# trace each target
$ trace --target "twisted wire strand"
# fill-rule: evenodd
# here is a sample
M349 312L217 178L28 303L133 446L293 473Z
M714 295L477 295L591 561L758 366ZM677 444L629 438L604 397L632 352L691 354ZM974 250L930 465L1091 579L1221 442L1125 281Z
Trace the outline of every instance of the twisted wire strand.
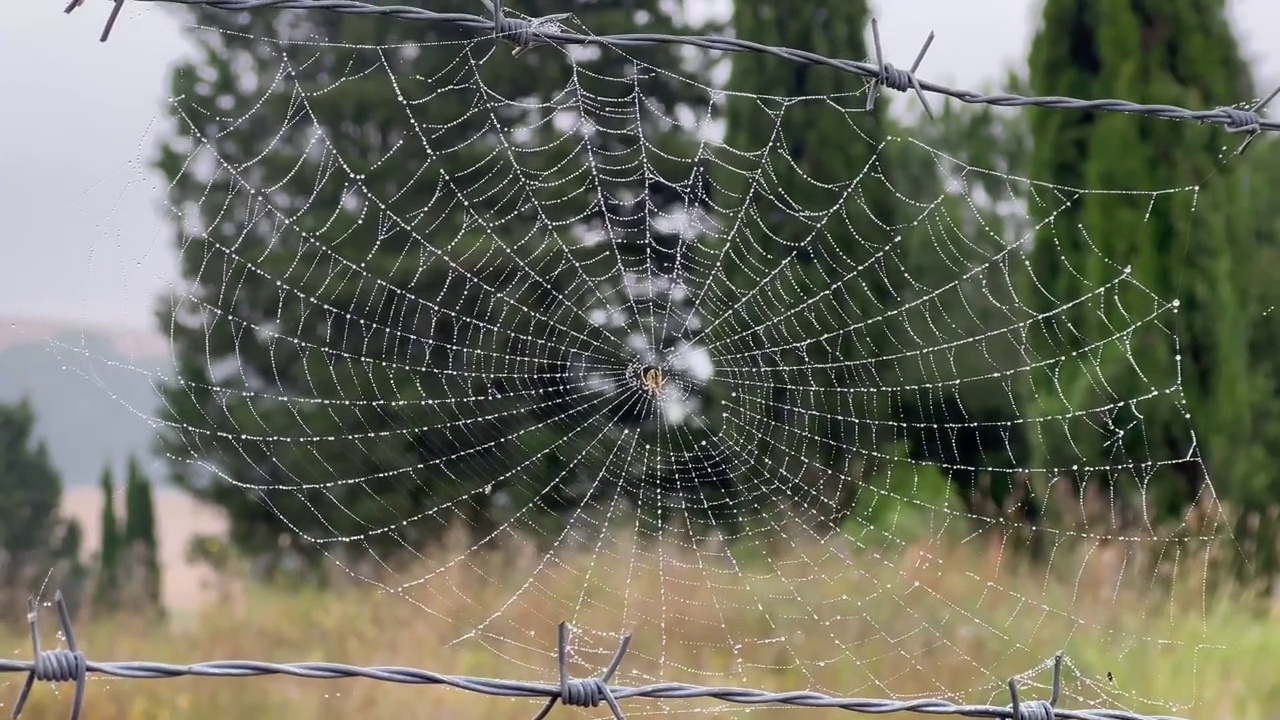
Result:
M1017 720L1182 720L1171 716L1145 716L1127 711L1106 709L1064 710L1054 707L1060 695L1062 653L1054 657L1052 695L1050 701L1020 701L1016 679L1008 682L1012 704L1008 707L989 705L962 705L940 699L892 700L868 698L836 697L812 691L771 692L766 690L725 686L705 686L671 682L628 687L608 684L627 651L631 636L624 636L610 664L599 677L579 681L568 678L567 623L560 624L558 640L559 684L444 674L401 666L357 666L327 662L276 663L246 660L211 661L185 665L142 661L106 662L89 661L76 646L64 600L60 592L55 600L69 648L41 651L38 634L36 604L29 601L29 617L35 661L0 660L0 673L26 673L28 677L12 713L13 720L18 720L35 681L76 683L76 698L71 715L72 720L79 719L87 673L125 679L163 679L179 677L238 678L278 675L319 680L358 678L401 684L442 686L496 697L548 699L534 720L545 718L557 702L577 707L594 707L606 701L616 720L625 720L618 701L634 698L681 700L705 698L745 705L784 705L821 708L836 708L866 714L912 713Z
M249 660L211 661L185 665L144 661L100 662L88 660L76 643L64 597L59 591L54 599L68 647L42 651L39 636L37 603L29 599L27 620L30 627L34 661L0 660L0 673L24 673L28 674L10 718L18 720L35 682L74 682L77 688L70 720L79 720L88 673L123 679L163 679L179 677L239 678L275 675L322 680L358 678L401 684L442 686L496 697L548 699L534 719L544 720L557 702L576 707L595 707L605 701L616 720L625 720L618 701L634 698L681 700L705 698L745 705L780 705L841 709L866 714L912 713L1017 720L1183 720L1172 716L1149 716L1121 710L1102 709L1066 710L1055 708L1060 696L1063 653L1054 656L1051 699L1021 701L1017 679L1009 680L1011 706L963 705L940 699L893 700L870 698L836 697L813 691L773 692L761 689L668 682L629 687L609 684L626 653L632 637L624 635L610 663L599 677L582 680L570 679L568 669L568 624L561 623L558 630L558 684L446 674L402 666L358 666L328 662L275 663Z
M1102 111L1217 124L1231 131L1250 135L1236 152L1242 151L1258 133L1280 131L1280 121L1261 118L1260 111L1280 93L1280 87L1248 110L1236 108L1190 109L1174 105L1137 103L1114 98L1088 100L1061 96L1027 96L1009 93L986 94L950 87L916 78L914 74L932 38L924 45L911 70L902 70L884 62L877 39L877 63L834 58L798 49L765 45L738 38L698 35L681 36L656 33L634 33L597 36L571 32L558 22L568 15L529 19L505 17L501 5L486 1L495 17L488 18L468 13L446 13L402 5L377 5L359 0L135 0L203 6L230 11L266 9L321 10L354 15L381 16L446 25L484 35L499 37L516 45L516 56L534 44L567 45L642 46L660 44L679 44L726 52L758 52L797 62L831 67L873 80L872 94L881 86L899 91L914 90L923 102L924 93L946 96L967 104L1006 107L1032 107ZM113 0L115 7L101 39L105 40L124 0ZM71 0L67 13L79 6L84 0ZM926 102L925 111L933 115Z
M142 661L104 662L86 661L87 673L125 679L156 679L182 677L237 678L278 675L317 680L360 678L408 685L436 685L498 697L562 699L560 685L516 680L451 675L407 667L387 666L365 667L326 662L276 663L247 660L223 660L184 665ZM903 701L869 698L837 697L811 691L772 692L760 689L665 682L640 686L607 685L606 689L618 701L634 698L677 700L706 698L746 705L776 704L806 707L837 708L865 714L883 714L906 712L934 715L954 715L976 718L999 718L1033 720L1039 713L1032 714L1024 702L1019 716L1009 707L986 705L962 705L939 699L922 699ZM1061 720L1184 720L1173 716L1149 716L1121 710L1099 709L1076 710L1053 709L1052 716ZM30 672L36 664L30 661L0 660L0 673Z

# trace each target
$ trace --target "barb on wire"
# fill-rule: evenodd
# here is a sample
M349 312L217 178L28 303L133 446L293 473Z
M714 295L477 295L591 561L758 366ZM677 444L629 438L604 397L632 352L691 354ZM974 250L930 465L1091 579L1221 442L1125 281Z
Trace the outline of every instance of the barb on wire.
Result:
M1248 111L1243 111L1236 108L1222 108L1230 117L1227 126L1227 133L1247 133L1247 137L1236 150L1235 155L1241 155L1263 129L1260 113L1266 106L1280 94L1280 87L1277 87L1267 96L1260 100Z
M935 33L931 31L918 53L909 71L903 71L885 62L879 33L877 20L872 17L871 24L876 64L880 73L873 79L869 89L865 109L869 111L873 108L881 87L886 87L902 93L912 88L930 119L934 119L934 115L915 75L923 59L935 38Z
M961 705L942 699L891 700L885 699L836 697L812 691L773 692L750 688L703 686L671 682L628 687L609 684L629 647L631 636L625 634L611 662L599 677L575 681L569 677L567 651L567 624L559 625L558 650L559 683L555 684L452 675L405 667L386 666L364 667L325 662L275 663L244 660L211 661L186 665L142 661L98 662L87 660L76 645L65 603L60 592L56 599L67 649L41 650L35 601L30 601L28 617L35 656L33 661L0 660L0 673L27 673L11 718L18 720L36 681L77 683L71 719L79 720L87 673L126 679L156 679L180 677L239 678L275 675L321 680L357 678L411 685L443 686L496 697L548 699L534 720L544 720L556 703L589 708L607 702L615 720L625 720L619 702L632 698L671 700L705 698L750 706L775 705L840 709L865 714L913 713L1004 720L1182 720L1167 716L1146 716L1123 710L1096 709L1065 710L1055 707L1060 697L1063 654L1055 655L1051 700L1023 702L1019 697L1016 677L1008 682L1012 706Z
M566 705L581 707L597 707L601 701L606 701L616 720L626 720L608 684L628 649L631 639L631 634L625 634L612 660L600 677L581 680L574 680L569 677L567 653L568 633L567 624L562 622L558 629L558 653L559 695L551 698L535 716L533 720L543 720L554 707L558 700Z
M1057 96L1026 96L1008 93L986 95L968 90L952 88L916 78L913 71L889 70L888 66L828 57L804 50L769 46L738 38L694 35L680 36L656 33L636 33L598 36L571 32L559 23L560 15L528 21L531 44L573 45L642 46L658 44L678 44L725 52L758 52L797 62L831 67L876 81L875 88L883 85L896 89L899 79L907 80L910 88L922 96L926 93L946 96L964 103L1006 107L1035 107L1100 111L1142 115L1167 119L1208 122L1253 135L1280 130L1280 121L1259 118L1260 105L1251 111L1223 108L1197 110L1162 104L1141 104L1114 98L1089 100ZM496 19L465 13L448 13L401 5L377 5L359 0L134 0L138 2L157 2L202 6L231 11L270 9L322 10L346 14L381 16L446 25L482 34L521 39L524 26L517 20L503 16L503 28ZM923 50L913 69L922 61ZM517 55L523 52L517 41Z
M538 45L554 44L543 39L543 32L565 32L569 30L560 22L572 17L572 13L562 13L531 19L523 17L511 18L504 15L503 0L482 0L493 17L493 36L496 40L500 38L516 46L512 51L513 57L518 57L529 49Z
M109 15L99 39L103 44L107 41L113 28L123 7L124 0L114 0L114 7ZM83 5L85 0L70 0L63 12L69 14L79 7Z
M67 648L42 650L38 622L38 606L35 598L28 598L27 620L29 627L34 659L26 669L27 675L11 715L12 720L18 720L24 708L36 681L49 682L75 682L75 690L71 720L78 720L81 712L86 682L87 660L78 648L71 625L70 616L62 592L58 591L55 599Z
M1061 684L1061 669L1064 655L1060 652L1054 655L1051 694L1049 701L1037 700L1027 703L1021 702L1018 689L1019 685L1016 678L1010 678L1008 684L1011 700L1011 709L1014 720L1055 720L1056 714L1056 705L1060 698Z

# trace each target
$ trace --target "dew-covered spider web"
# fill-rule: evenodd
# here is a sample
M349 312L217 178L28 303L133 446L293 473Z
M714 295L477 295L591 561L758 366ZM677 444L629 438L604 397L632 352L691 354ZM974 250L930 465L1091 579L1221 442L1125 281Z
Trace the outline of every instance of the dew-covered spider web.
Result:
M194 76L169 107L181 140L167 158L184 278L174 289L168 335L182 353L157 421L170 438L170 456L209 486L253 500L280 528L379 592L412 602L452 648L504 659L512 677L554 680L555 623L569 622L575 673L599 672L626 631L636 635L616 682L678 681L903 699L926 697L1005 705L1010 675L1043 693L1053 652L1068 654L1063 704L1175 710L1195 700L1194 684L1155 698L1163 656L1199 657L1217 647L1200 629L1207 557L1226 540L1183 403L1177 364L1177 304L1149 291L1111 251L1121 240L1077 230L1071 212L1097 192L1047 185L967 162L937 142L869 126L862 80L846 93L783 98L743 94L686 66L652 66L635 47L538 48L515 59L490 37L388 46L340 44L281 32L254 40L256 71L235 82ZM1128 196L1139 208L1194 200L1194 187ZM725 708L674 701L654 705L684 712ZM1032 261L1033 246L1062 246ZM1194 510L1167 511L1172 496ZM228 65L250 61L228 49Z

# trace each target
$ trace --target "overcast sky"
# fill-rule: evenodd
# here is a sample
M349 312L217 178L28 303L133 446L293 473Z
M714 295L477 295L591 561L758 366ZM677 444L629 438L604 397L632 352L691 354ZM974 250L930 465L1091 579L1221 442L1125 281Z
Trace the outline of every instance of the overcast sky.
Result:
M145 171L166 91L168 68L185 51L179 24L167 6L128 1L109 42L101 45L96 39L111 6L107 0L90 0L70 17L60 12L65 0L6 0L0 34L0 214L0 319L34 316L141 329L151 327L152 300L176 274L170 236L160 214L161 188ZM875 4L887 55L906 66L931 28L939 34L919 74L926 79L977 89L996 78L1003 67L1025 55L1039 0L881 0ZM1280 25L1280 0L1234 0L1232 11L1242 40L1263 84L1280 80L1280 47L1273 30Z

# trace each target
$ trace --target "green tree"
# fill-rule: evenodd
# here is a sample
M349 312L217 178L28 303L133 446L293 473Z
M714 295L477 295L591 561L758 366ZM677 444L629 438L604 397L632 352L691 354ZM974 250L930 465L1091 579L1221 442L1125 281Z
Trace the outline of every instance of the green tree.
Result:
M1247 578L1274 574L1280 567L1280 546L1275 541L1280 525L1280 475L1274 472L1275 448L1280 447L1280 259L1280 219L1275 212L1274 189L1280 181L1280 143L1264 135L1251 142L1248 152L1232 161L1239 168L1227 181L1232 185L1225 202L1235 232L1231 245L1235 290L1241 294L1244 309L1235 330L1241 334L1249 360L1250 403L1240 408L1247 415L1239 420L1247 434L1248 448L1238 450L1253 454L1239 460L1240 474L1225 478L1213 455L1209 457L1214 486L1236 516L1235 534L1248 561L1239 568Z
M868 482L888 468L909 438L894 419L903 392L891 390L919 359L920 343L910 331L922 318L901 311L914 254L927 248L918 215L940 194L936 163L915 165L928 184L918 188L902 181L897 157L913 151L891 137L894 127L887 114L888 90L866 111L867 80L832 68L780 61L773 56L745 53L733 57L728 89L726 170L717 183L726 190L718 206L728 210L733 231L724 253L724 282L711 292L718 319L707 332L726 358L721 374L736 394L724 401L724 436L737 443L736 452L759 460L747 463L739 481L781 497L780 501L812 511L811 521L821 528L839 526L854 509ZM833 57L869 57L865 35L869 9L863 0L838 3L810 0L785 3L738 0L732 21L737 35L763 44L794 47ZM749 498L748 505L769 504L766 498Z
M1040 359L1058 358L1035 374L1025 395L1025 412L1032 417L1069 417L1067 421L1043 421L1033 437L1037 452L1030 465L1062 469L1062 477L1078 486L1096 481L1115 490L1137 518L1141 501L1159 522L1178 521L1203 488L1206 468L1222 493L1248 503L1263 497L1248 490L1273 473L1274 460L1253 427L1275 402L1273 389L1256 385L1250 345L1246 244L1252 243L1232 208L1238 164L1219 160L1226 138L1219 128L1116 114L1037 110L1029 112L1033 139L1033 177L1059 187L1040 191L1032 208L1041 224L1030 254L1032 277L1024 292L1037 311L1051 314L1032 327L1030 344ZM1047 0L1030 58L1030 84L1036 93L1090 98L1121 97L1137 102L1174 104L1197 108L1229 105L1252 97L1250 74L1227 20L1225 0ZM1077 194L1061 187L1135 192ZM1181 462L1195 446L1206 462ZM1201 184L1199 192L1151 193ZM1176 315L1160 308L1176 300ZM1162 322L1141 322L1157 312ZM1071 471L1075 466L1111 471Z
M622 293L620 267L643 274L656 260L623 241L660 206L686 202L670 185L692 171L697 143L690 132L671 131L668 119L709 100L703 87L645 67L689 66L676 48L587 50L571 63L560 50L543 47L513 58L506 48L435 26L317 12L283 14L192 9L197 24L231 32L194 31L196 59L174 70L171 115L181 129L157 160L170 185L186 292L165 305L160 318L177 351L177 380L164 391L170 429L163 440L178 485L229 512L232 544L252 554L277 555L283 545L317 559L311 539L360 538L352 550L369 558L419 547L459 518L481 538L514 518L552 534L593 492L609 492L618 474L602 472L607 449L633 419L615 391L583 389L589 377L626 385L625 369L640 361L626 340L641 331L638 311L609 324L591 318ZM529 15L574 11L593 32L671 29L658 1L548 2L521 3ZM475 2L433 3L432 10L476 11ZM624 161L646 169L641 179L610 170ZM608 241L590 246L573 238L594 231Z
M114 610L120 603L123 580L125 547L115 507L115 483L111 469L108 465L103 471L100 480L102 499L100 548L98 556L94 605L107 611Z
M59 516L62 482L52 464L45 444L33 437L36 418L28 402L23 400L15 404L0 404L0 595L14 594L19 598L36 591L62 556L56 549L79 550L65 543L67 538L73 539L80 529Z
M136 456L131 456L128 465L125 493L125 506L126 510L123 537L123 547L126 555L125 570L132 591L145 606L157 609L161 603L161 581L152 486L150 479L146 477Z
M74 617L83 605L86 593L92 590L91 583L93 578L91 569L83 558L83 528L76 520L66 520L59 544L58 556L60 559L54 575L58 578L57 587L62 592L70 613Z
M1025 480L1016 470L1027 461L1028 433L1018 405L1011 399L1028 362L1020 343L1022 326L1034 318L1015 291L1023 278L1022 245L1033 229L1024 212L1033 186L1029 183L1030 137L1024 112L964 104L933 98L934 118L920 114L893 132L899 140L887 144L887 161L900 185L931 201L904 231L901 273L912 281L898 290L898 307L913 308L902 320L911 327L937 332L921 345L921 361L900 368L897 383L917 390L897 395L894 416L904 430L906 456L917 464L915 475L929 475L920 463L948 477L968 516L983 520L1015 513L1018 520L1036 522L1041 509L1026 501ZM1026 80L1011 71L992 92L1023 92ZM918 499L917 478L913 476L894 496Z

